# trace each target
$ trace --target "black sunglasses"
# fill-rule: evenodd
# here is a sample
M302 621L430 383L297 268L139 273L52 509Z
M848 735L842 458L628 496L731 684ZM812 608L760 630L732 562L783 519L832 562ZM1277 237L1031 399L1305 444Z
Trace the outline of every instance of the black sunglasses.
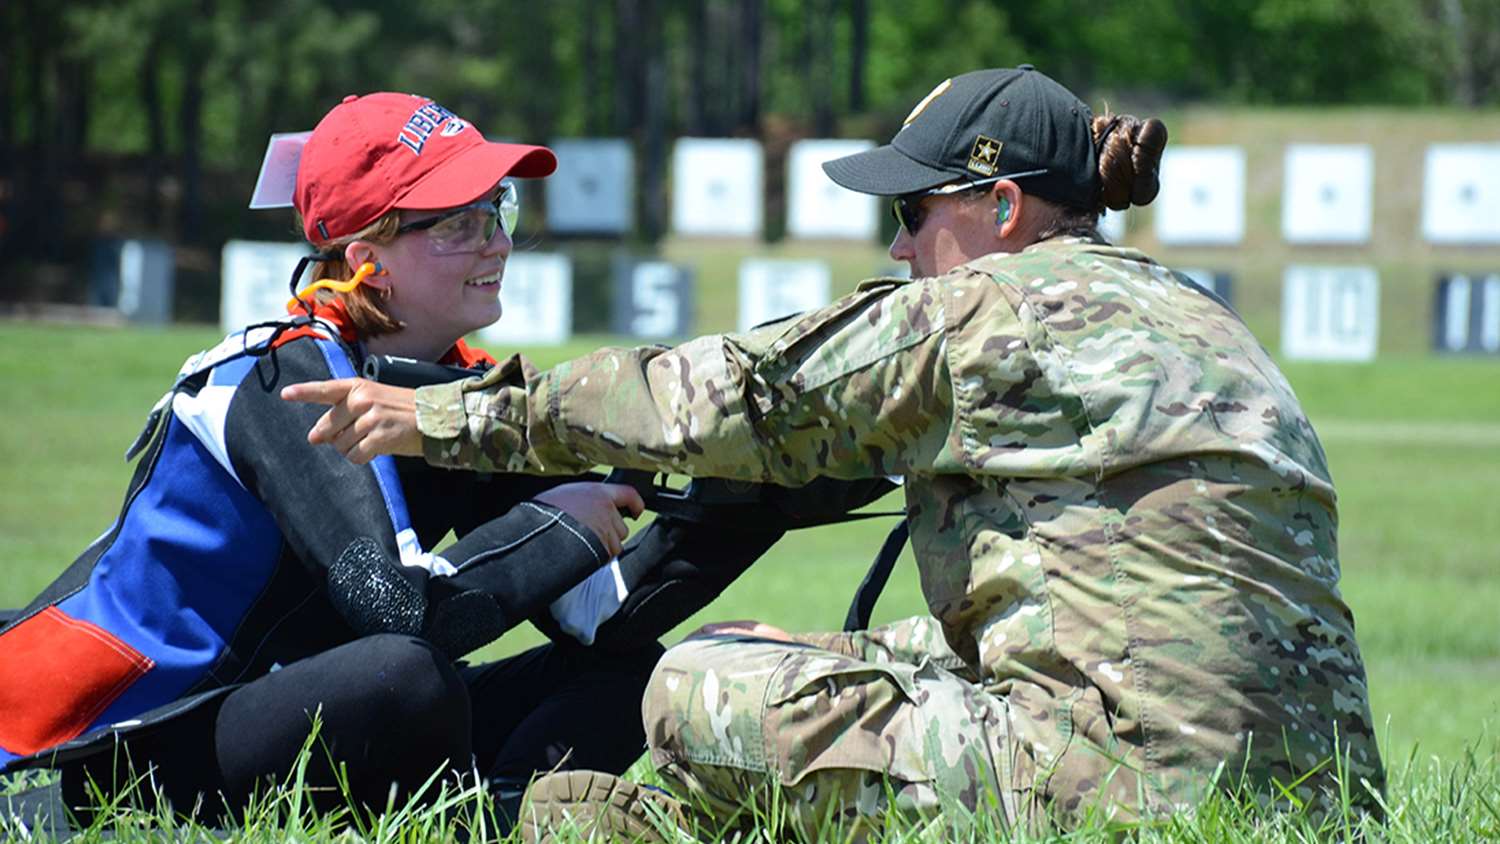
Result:
M891 202L891 211L898 225L914 237L921 226L925 215L922 202L926 197L937 195L950 195L982 187L1002 181L1047 174L1046 168L1001 175L974 181L951 183L928 189L894 197Z

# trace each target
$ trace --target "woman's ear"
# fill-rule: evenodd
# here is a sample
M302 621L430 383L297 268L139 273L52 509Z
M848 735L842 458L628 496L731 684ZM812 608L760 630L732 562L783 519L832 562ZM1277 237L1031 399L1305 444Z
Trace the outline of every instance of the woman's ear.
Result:
M344 250L345 261L351 271L356 271L361 264L368 262L375 262L377 258L373 245L366 241L356 240L348 244Z
M380 255L375 245L367 241L361 240L355 240L346 246L344 252L345 261L351 270L357 272L360 267L368 262L374 264L374 272L366 277L363 283L375 289L383 289L387 283L386 279L376 279L386 274L380 260Z

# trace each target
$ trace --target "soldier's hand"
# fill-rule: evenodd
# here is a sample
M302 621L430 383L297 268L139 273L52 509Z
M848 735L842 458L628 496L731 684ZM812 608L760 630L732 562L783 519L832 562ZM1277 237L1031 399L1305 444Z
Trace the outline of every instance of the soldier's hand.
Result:
M422 455L422 440L417 424L413 390L357 378L293 384L281 391L282 399L332 406L307 433L309 443L331 445L353 463L365 464L379 454Z
M784 642L794 642L792 636L781 628L752 620L731 621L706 624L686 638L691 639L713 636L742 636Z
M637 518L644 510L644 503L637 489L627 485L586 482L576 482L557 486L536 496L536 500L558 508L594 532L607 548L612 557L619 556L629 532L623 517Z

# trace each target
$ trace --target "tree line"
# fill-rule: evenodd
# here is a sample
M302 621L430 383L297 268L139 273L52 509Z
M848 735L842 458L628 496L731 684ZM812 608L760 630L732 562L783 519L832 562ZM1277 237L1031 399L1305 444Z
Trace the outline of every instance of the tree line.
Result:
M652 240L664 229L666 151L677 136L822 137L845 135L886 139L912 104L941 79L969 69L1030 62L1090 99L1150 108L1201 102L1228 104L1390 104L1492 107L1500 103L1500 3L1490 0L1052 0L1036 3L960 0L560 0L541 4L497 0L432 0L419 4L374 0L69 0L9 0L0 6L0 269L10 281L31 263L77 263L80 244L102 231L152 235L203 248L266 226L243 209L268 134L308 128L345 94L397 89L428 94L496 137L541 141L560 136L624 136L638 149L642 239Z

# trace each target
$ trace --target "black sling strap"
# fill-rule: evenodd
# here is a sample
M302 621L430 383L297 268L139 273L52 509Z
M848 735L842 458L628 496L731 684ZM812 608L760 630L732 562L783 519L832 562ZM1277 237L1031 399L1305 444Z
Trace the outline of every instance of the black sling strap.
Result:
M867 629L875 603L883 590L908 539L909 529L907 520L903 517L889 534L857 590L844 624L844 631L849 632Z

